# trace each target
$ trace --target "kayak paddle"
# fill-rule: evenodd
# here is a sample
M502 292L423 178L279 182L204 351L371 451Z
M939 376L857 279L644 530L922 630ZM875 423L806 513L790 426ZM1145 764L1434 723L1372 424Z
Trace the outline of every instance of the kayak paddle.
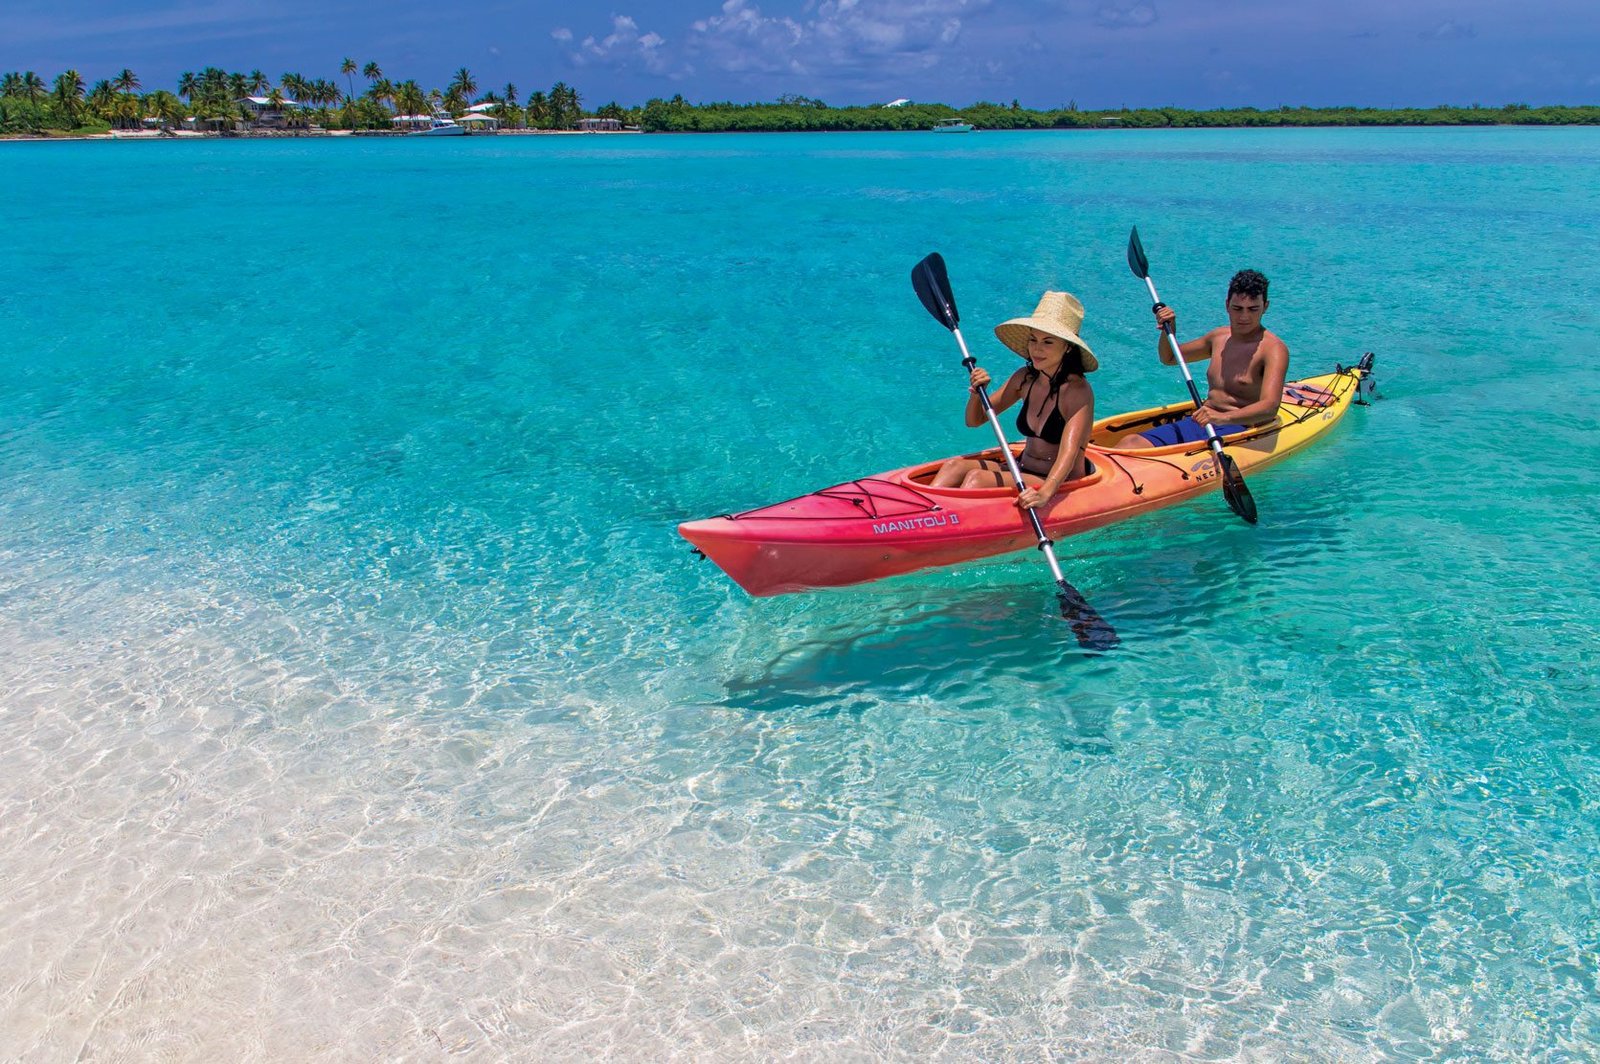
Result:
M1256 505L1240 471L1231 456L1225 453L1220 439L1211 425L1206 423L1204 430L1221 480L1224 497L1231 510L1248 523L1257 524L1258 517ZM1146 283L1155 307L1162 306L1155 286L1149 275L1149 265L1135 226L1131 231L1127 252L1128 263L1134 274ZM1162 330L1182 371L1189 392L1198 410L1202 402L1175 335L1175 330L1163 324Z
M1035 509L1023 509L1038 542L1038 549L1045 555L1057 586L1063 619L1067 620L1082 647L1094 650L1109 650L1121 641L1110 625L1065 578L1047 534ZM959 319L945 264L940 253L933 252L920 261L912 271L913 288L929 313L953 334L963 355L962 365L971 372L977 361L969 352L959 329ZM1026 484L985 389L979 386L977 393L1017 490L1021 492Z

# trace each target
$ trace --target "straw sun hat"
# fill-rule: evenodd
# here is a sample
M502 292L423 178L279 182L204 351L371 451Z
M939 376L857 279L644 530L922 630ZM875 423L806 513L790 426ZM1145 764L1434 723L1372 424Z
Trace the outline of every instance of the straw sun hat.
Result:
M1080 350L1085 373L1098 369L1098 360L1078 334L1084 320L1084 307L1078 299L1066 292L1045 291L1032 316L1015 318L997 325L994 330L996 336L1006 346L1024 358L1028 357L1027 336L1029 329L1063 339Z

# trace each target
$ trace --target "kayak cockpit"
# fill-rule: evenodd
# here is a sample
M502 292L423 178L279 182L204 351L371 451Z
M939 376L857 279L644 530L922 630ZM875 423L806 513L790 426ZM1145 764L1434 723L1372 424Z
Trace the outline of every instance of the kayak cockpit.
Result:
M906 468L890 476L916 489L936 496L945 495L974 500L993 497L1014 497L1018 491L1007 476L1003 485L982 488L936 487L932 483L940 468L951 459L947 458ZM1094 457L1091 452L1087 457L1088 471L1085 476L1065 483L1061 487L1062 492L1076 490L1102 480L1104 473L1095 463ZM992 461L1001 461L999 448L990 448L983 451L957 456L973 460L986 459ZM1012 445L1013 454L1020 457L1022 445Z

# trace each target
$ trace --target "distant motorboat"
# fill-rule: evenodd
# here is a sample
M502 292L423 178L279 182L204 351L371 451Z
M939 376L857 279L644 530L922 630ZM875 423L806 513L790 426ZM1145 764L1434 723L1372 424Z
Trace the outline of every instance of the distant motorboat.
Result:
M459 124L445 112L437 111L430 116L430 124L428 128L413 130L407 136L455 136L466 135L468 131L465 126Z
M941 133L958 132L963 133L973 131L974 126L960 119L953 118L940 120L932 127L932 131Z
M405 130L405 136L458 136L467 134L469 129L459 124L444 111L435 111L430 116L414 115L396 116L392 121L398 127Z

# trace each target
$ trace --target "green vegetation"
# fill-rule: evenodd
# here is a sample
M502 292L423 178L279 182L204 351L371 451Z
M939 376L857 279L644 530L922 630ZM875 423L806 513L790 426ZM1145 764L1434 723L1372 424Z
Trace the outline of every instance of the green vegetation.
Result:
M515 84L482 93L470 70L460 67L443 89L425 89L415 80L391 81L377 63L344 58L337 71L347 84L285 72L275 83L258 70L245 74L212 67L180 76L175 93L161 88L143 94L140 78L130 69L87 87L77 70L64 71L49 83L31 71L0 75L0 134L66 135L141 128L175 128L191 118L198 129L229 130L246 127L390 130L395 116L443 110L458 118L477 99L508 128L572 129L586 116L611 119L652 132L925 131L942 119L959 118L981 129L1075 129L1336 126L1600 125L1600 106L1449 106L1398 109L1281 107L1198 110L1171 108L1080 110L1074 101L1061 109L1037 110L983 101L961 109L937 103L835 107L805 96L784 96L774 103L688 103L681 95L631 108L612 102L586 113L578 90L562 81L519 102ZM242 102L249 96L267 101L259 111ZM358 70L367 86L355 84Z
M427 114L438 109L459 118L473 102L492 105L491 113L509 128L572 129L585 114L578 91L559 81L547 92L536 91L519 107L514 83L478 97L479 86L468 68L459 68L445 88L424 90L416 80L395 81L386 77L376 61L361 66L345 57L337 72L347 80L344 89L333 79L310 79L295 73L284 73L275 83L259 70L247 74L210 67L180 76L175 92L159 89L141 95L142 82L131 69L87 88L76 70L63 71L49 86L34 72L9 72L0 77L0 135L59 135L97 133L111 129L176 128L187 121L201 130L231 130L248 127L392 130L396 114ZM627 120L630 112L610 103L600 115ZM358 69L369 84L359 94L354 79ZM259 111L245 104L248 96L267 101Z
M1074 103L1057 110L1042 111L985 102L959 109L940 104L831 108L820 101L790 96L770 104L718 103L691 105L678 96L669 101L653 99L637 112L637 121L646 131L705 132L744 131L881 131L930 129L940 119L959 118L981 129L1193 128L1210 127L1541 125L1600 125L1600 106L1533 108L1521 103L1489 108L1478 106L1393 109L1284 107L1272 110L1249 108L1203 110L1160 108L1080 111Z

